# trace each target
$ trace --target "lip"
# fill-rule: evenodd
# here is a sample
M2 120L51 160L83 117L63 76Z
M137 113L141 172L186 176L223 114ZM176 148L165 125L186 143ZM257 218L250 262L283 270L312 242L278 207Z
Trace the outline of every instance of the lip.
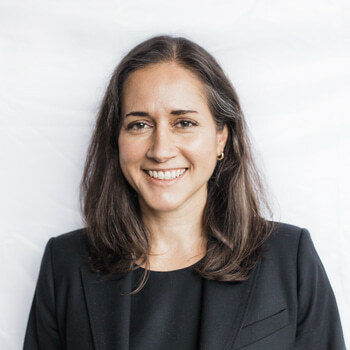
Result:
M148 181L152 184L154 184L162 186L167 186L175 184L183 179L184 176L186 175L188 168L185 168L186 169L184 173L174 179L170 180L161 179L157 179L150 176L147 172L147 170L143 170L144 175L146 176ZM183 169L185 169L184 168L180 168Z
M166 171L179 170L186 169L186 170L189 168L185 167L178 167L176 168L159 169L143 169L141 170L148 171L161 171L165 172Z

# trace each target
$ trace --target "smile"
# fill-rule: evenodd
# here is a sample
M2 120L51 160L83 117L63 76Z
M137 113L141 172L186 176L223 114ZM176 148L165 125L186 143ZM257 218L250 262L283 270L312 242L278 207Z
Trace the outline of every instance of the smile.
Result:
M171 184L181 179L184 175L187 172L188 168L184 168L182 169L173 170L169 171L165 171L165 172L161 171L143 170L144 173L147 174L148 179L153 183L162 184Z
M162 180L171 180L176 178L182 175L187 169L185 168L181 169L166 171L154 171L150 170L146 171L148 175L154 178Z

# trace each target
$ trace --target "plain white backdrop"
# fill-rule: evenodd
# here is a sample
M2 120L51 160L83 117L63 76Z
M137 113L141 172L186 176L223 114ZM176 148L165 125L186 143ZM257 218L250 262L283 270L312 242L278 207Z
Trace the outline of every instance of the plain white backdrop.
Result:
M44 247L49 238L83 226L78 202L79 186L88 145L98 108L112 71L123 55L139 42L157 34L167 34L184 36L199 43L216 57L235 86L245 113L258 165L267 182L276 220L308 228L327 272L337 299L346 340L350 345L350 262L349 189L350 169L349 159L350 25L350 1L336 0L195 1L191 0L103 1L37 1L1 0L0 5L0 154L1 161L0 202L1 221L0 238L0 348L6 350L21 349L25 330Z

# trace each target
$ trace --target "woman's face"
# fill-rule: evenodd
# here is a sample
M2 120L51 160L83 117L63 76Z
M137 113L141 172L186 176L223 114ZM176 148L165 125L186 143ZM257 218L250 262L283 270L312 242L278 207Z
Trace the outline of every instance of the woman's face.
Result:
M227 137L227 127L218 133L204 94L204 89L200 80L189 71L173 62L165 62L148 66L131 73L124 84L122 96L122 107L121 111L122 125L118 140L120 165L123 173L129 183L138 194L141 209L150 209L156 211L190 210L195 206L204 205L207 197L207 183L213 172L217 161L216 156L220 154L224 149ZM151 170L157 178L153 178L148 174ZM178 176L174 179L167 179L173 175Z

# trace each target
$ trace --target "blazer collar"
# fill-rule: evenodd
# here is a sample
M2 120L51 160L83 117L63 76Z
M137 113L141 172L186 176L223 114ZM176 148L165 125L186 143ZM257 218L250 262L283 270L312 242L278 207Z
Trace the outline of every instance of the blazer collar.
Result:
M130 316L131 296L121 295L130 292L132 287L131 274L116 274L112 280L106 280L106 277L90 272L85 264L80 267L82 280L91 327L92 335L96 350L129 350L129 338ZM241 282L221 282L203 279L203 288L199 346L199 350L232 350L244 320L259 271L260 261L255 267L248 280Z

